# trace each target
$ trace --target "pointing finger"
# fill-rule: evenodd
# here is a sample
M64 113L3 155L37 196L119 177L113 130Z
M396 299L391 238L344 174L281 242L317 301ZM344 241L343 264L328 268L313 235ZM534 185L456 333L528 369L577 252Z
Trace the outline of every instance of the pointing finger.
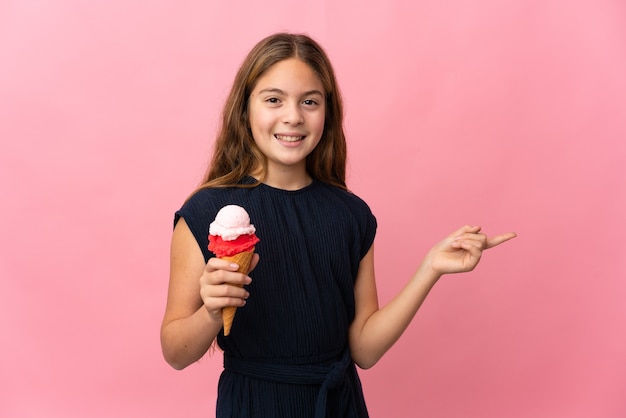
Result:
M501 244L511 239L516 238L517 234L513 232L508 232L510 233L503 234L495 237L489 238L487 239L487 243L486 248L491 248Z

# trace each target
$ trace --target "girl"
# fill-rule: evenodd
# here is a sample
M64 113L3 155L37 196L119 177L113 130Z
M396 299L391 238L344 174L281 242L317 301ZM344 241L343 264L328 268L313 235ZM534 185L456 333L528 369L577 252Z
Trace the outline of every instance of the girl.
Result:
M478 227L464 226L431 249L405 287L386 307L378 307L374 270L375 219L366 203L348 191L345 182L346 144L343 129L342 102L331 65L321 46L305 35L275 34L258 43L243 62L227 100L213 158L201 187L176 211L171 248L171 270L167 304L161 331L162 348L166 362L179 370L200 359L215 341L224 352L224 368L218 386L217 417L368 417L355 364L362 368L372 367L403 333L434 284L443 274L470 271L476 266L484 250L515 237L512 232L488 239ZM214 257L208 250L208 227L220 208L228 204L237 204L247 209L261 241L257 244L252 276L236 272L239 266ZM227 306L239 306L229 337L223 335L221 309Z

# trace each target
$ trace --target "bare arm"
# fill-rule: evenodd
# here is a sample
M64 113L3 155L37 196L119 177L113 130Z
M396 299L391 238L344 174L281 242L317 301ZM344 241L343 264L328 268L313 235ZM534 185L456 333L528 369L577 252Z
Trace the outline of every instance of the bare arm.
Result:
M229 284L246 284L250 282L250 277L236 272L237 266L223 260L212 258L205 265L203 255L185 221L181 218L175 227L171 242L170 276L167 303L161 329L161 344L164 357L169 364L176 369L182 369L200 359L207 351L222 327L221 309L226 306L243 306L248 295L247 290ZM254 266L259 256L255 256Z
M456 231L431 249L407 284L387 305L379 309L378 304L374 270L374 251L373 246L361 262L354 289L356 305L355 319L350 327L349 335L352 358L362 368L368 368L374 365L399 338L406 329L432 288L443 274L471 271L478 263L484 250L500 244L516 236L513 232L490 238L480 232L480 227L471 227L467 226Z

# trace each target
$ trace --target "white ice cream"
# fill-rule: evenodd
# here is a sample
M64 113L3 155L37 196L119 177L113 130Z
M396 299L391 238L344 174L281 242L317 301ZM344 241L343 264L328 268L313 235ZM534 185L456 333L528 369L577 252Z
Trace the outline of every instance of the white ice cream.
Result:
M232 241L236 239L241 235L255 233L255 229L254 225L250 224L250 217L244 208L236 205L227 205L220 209L216 216L215 220L209 225L209 234L219 236L226 241Z

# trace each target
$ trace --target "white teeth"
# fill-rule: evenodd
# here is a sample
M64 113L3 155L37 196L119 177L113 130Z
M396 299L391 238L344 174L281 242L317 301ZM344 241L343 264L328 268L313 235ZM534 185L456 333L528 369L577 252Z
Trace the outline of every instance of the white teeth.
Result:
M275 137L279 140L289 142L295 142L303 139L305 137L303 136L291 136L279 135L275 135Z

